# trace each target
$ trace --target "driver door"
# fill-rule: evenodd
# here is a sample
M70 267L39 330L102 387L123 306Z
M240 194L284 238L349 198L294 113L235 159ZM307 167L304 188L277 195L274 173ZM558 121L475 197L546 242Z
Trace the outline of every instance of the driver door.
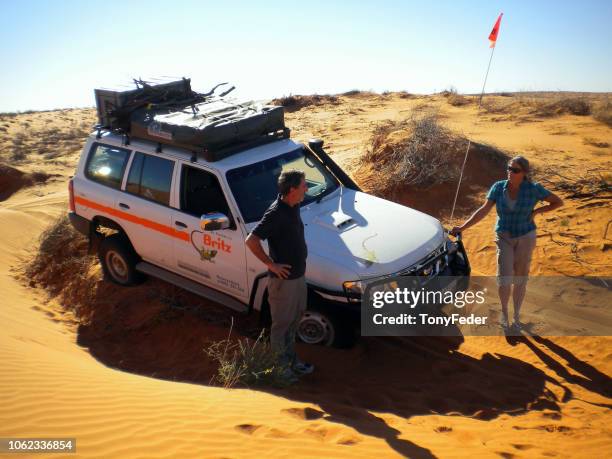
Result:
M172 223L177 230L185 234L184 240L174 239L176 271L188 278L229 294L247 303L248 296L245 246L244 242L245 236L237 224L234 215L229 206L219 180L215 174L198 165L180 162L179 202L180 210L175 210ZM201 215L218 211L226 215L231 223L229 228L215 231L203 231L200 226Z

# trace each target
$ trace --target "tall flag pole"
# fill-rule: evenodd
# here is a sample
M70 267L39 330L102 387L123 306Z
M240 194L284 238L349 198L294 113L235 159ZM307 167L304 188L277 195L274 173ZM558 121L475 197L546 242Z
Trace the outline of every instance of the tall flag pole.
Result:
M495 47L499 33L500 26L503 13L500 13L488 38L490 42L491 53L486 72L480 96L479 98L478 113L480 112L482 101L489 72ZM471 145L471 141L469 138L465 154L456 191L452 208L450 220L452 221L455 209L459 191L468 155L469 149Z
M479 110L481 105L482 99L484 92L484 90L488 76L491 63L497 40L499 33L500 26L503 13L500 13L497 20L494 25L492 30L488 38L490 42L491 53L482 89L481 94L479 101Z

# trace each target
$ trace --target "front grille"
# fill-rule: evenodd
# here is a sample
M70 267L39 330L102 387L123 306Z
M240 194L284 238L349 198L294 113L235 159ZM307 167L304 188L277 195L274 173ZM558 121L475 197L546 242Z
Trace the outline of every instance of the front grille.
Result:
M441 243L441 245L420 261L411 266L396 273L399 276L414 275L427 277L434 276L446 268L447 262L445 251L445 245Z

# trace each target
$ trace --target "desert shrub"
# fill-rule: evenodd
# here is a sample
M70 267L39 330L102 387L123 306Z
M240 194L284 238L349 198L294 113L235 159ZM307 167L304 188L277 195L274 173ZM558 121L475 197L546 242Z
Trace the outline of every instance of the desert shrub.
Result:
M455 93L451 93L447 98L447 102L451 105L454 106L462 106L466 105L470 103L469 99L459 94Z
M531 113L540 117L551 117L565 114L569 114L581 116L585 116L591 114L591 105L589 101L583 98L577 97L566 97L551 101L535 101Z
M440 124L435 114L429 114L421 117L414 116L407 120L399 122L388 122L377 127L374 131L370 141L371 145L369 150L364 156L362 161L371 164L374 169L385 177L391 188L402 185L411 185L425 187L453 180L458 177L459 170L454 166L450 158L466 147L466 141L454 135Z
M608 142L600 141L596 139L589 137L585 137L583 140L583 144L599 148L607 148L611 145Z
M470 103L469 99L459 94L455 87L451 86L450 88L443 91L440 94L446 98L448 103L454 106L461 106L466 105Z
M514 111L514 105L510 103L493 100L489 99L484 99L481 105L481 108L484 112L492 114L508 114Z
M21 145L13 145L11 149L11 155L10 159L13 161L21 161L25 159L27 155L27 150Z
M287 366L280 364L276 354L272 350L262 331L256 340L251 340L246 337L233 342L229 337L223 340L217 341L205 348L205 353L211 358L218 363L218 370L214 381L227 388L238 386L263 386L284 387L291 384L290 373Z
M610 127L612 127L612 102L608 101L597 106L593 111L593 117L597 120L605 124Z
M272 105L279 105L284 107L290 112L299 110L307 106L329 104L338 104L339 100L337 96L329 95L316 95L291 95L271 100Z
M535 176L538 181L548 184L552 189L564 192L564 198L571 199L580 199L597 197L605 199L610 197L610 193L612 193L612 183L609 171L603 171L599 169L588 169L574 173L570 176L566 176L559 173L556 167L548 166L537 170Z
M413 114L411 118L398 122L388 121L375 128L370 140L370 146L360 160L353 177L368 191L391 200L398 199L402 191L409 189L412 195L419 193L427 194L429 190L442 195L453 188L445 186L451 183L457 183L469 141L464 137L451 132L440 123L435 112L429 111L422 115ZM493 146L474 142L470 142L470 159L466 170L471 170L471 183L476 186L490 185L491 180L497 180L498 171L502 171L509 157L507 153Z
M94 258L88 255L88 243L86 238L73 228L66 215L62 215L51 224L40 236L38 249L34 257L25 268L25 274L34 284L40 284L47 289L52 296L58 295L64 291L70 291L70 283L89 284L88 273Z
M353 89L354 90L350 90L343 93L340 95L347 96L353 96L361 94L362 92L361 90Z
M25 142L27 135L23 132L18 132L12 137L11 154L11 159L15 161L20 161L26 158L28 152L28 148Z

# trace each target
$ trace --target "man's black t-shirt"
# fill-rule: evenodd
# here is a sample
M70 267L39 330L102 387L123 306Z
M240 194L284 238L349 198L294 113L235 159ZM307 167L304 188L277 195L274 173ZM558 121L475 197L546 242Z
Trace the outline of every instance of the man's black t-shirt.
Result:
M262 240L268 240L270 258L276 263L292 265L288 279L295 279L305 275L307 250L304 234L304 226L300 214L300 204L290 206L282 201L280 194L264 214L258 225L251 232ZM268 272L272 277L276 274Z

